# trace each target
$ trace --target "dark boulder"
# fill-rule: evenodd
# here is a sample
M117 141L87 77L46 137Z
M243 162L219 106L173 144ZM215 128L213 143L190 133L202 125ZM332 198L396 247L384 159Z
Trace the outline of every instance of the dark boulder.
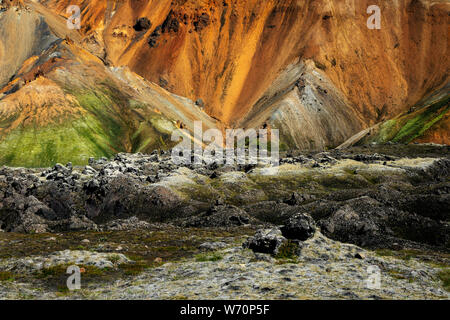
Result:
M46 213L50 214L52 210L33 196L25 197L21 195L15 194L13 196L3 200L0 217L0 228L5 231L12 232L35 233L41 233L49 231L45 219L38 214Z
M152 25L149 19L145 17L140 17L142 18L139 18L133 28L137 31L144 31L150 29Z
M309 215L305 213L298 213L291 217L284 226L280 229L284 237L288 239L304 241L314 236L316 229L316 225L313 218Z
M391 229L387 228L386 224L376 222L387 219L387 215L391 214L390 209L385 207L377 201L368 197L361 197L356 201L353 199L338 205L334 212L326 219L320 221L320 223L323 233L332 239L344 242L348 242L364 246L376 245L383 239L379 236L383 234L386 236L394 234Z
M160 221L171 217L170 213L179 205L181 200L178 195L169 188L162 186L143 186L139 179L130 179L126 174L119 174L115 177L104 179L101 187L105 193L100 193L95 196L88 199L86 206L90 217L95 218L95 222L105 222L114 219L126 219L135 216L144 216L150 220L156 221Z
M332 215L325 219L321 219L319 223L325 235L335 240L352 243L360 246L371 247L389 247L393 242L397 242L401 240L412 241L437 246L448 246L450 239L448 225L444 222L438 221L410 212L403 211L385 204L366 196L349 200L334 206Z
M275 255L277 254L280 248L287 240L287 239L282 236L281 232L277 227L272 229L264 229L258 230L254 236L249 238L244 243L242 247L250 249L255 252L259 253L263 253Z

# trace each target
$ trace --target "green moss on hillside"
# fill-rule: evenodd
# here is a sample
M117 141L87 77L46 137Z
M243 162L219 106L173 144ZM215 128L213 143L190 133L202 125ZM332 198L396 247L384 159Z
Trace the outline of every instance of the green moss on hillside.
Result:
M30 125L18 127L0 138L0 165L31 167L46 167L51 166L58 162L63 163L71 162L75 165L82 165L87 164L89 157L110 157L119 152L144 152L171 147L174 143L170 142L172 122L160 115L153 112L149 106L134 100L122 93L110 83L105 82L94 88L86 89L72 88L65 88L66 93L73 95L81 106L86 112L83 116L71 115L63 119L54 119L53 123L43 126ZM1 126L6 128L12 123L11 119L0 119Z
M378 133L363 140L362 143L372 142L383 143L390 141L400 143L409 143L424 135L426 131L439 122L450 109L449 103L450 99L450 95L448 95L414 112L406 114L391 120L387 121L380 126Z
M76 165L81 165L87 163L89 157L111 156L113 152L109 146L111 142L108 136L103 130L98 120L91 116L87 116L79 119L68 121L60 125L50 125L42 128L36 127L20 128L13 131L0 141L0 163L12 166L37 167L49 167L57 162L66 163L70 161Z
M412 119L408 119L404 125L401 128L393 139L394 142L401 142L408 143L419 137L434 124L442 118L445 113L449 111L449 102L450 98L448 97L444 99L433 104L428 107L422 112L417 115Z

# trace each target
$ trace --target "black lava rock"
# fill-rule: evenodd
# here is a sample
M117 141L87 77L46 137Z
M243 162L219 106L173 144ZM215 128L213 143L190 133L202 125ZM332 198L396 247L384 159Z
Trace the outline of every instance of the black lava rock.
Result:
M144 31L150 29L152 25L149 19L145 17L140 17L142 18L139 18L133 28L137 31Z
M314 236L316 230L316 226L313 218L309 215L305 213L298 213L291 217L287 222L281 229L282 235L288 239L304 241Z
M258 230L254 236L247 239L247 240L243 245L244 248L248 248L255 252L259 253L263 253L275 255L277 254L279 249L283 243L287 241L282 235L279 229L275 228L273 229L264 229Z

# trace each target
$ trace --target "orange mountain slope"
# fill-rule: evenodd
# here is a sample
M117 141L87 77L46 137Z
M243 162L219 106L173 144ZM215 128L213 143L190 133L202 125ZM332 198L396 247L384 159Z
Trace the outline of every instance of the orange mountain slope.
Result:
M259 0L219 1L210 0L146 1L135 0L109 1L46 0L41 3L63 15L68 4L78 3L82 9L82 32L86 35L94 34L105 46L106 59L115 65L127 65L135 72L175 93L195 100L200 98L205 102L207 112L229 125L238 124L286 67L298 58L313 60L352 104L365 125L369 125L404 111L407 106L415 103L427 93L448 81L450 62L448 58L449 12L450 4L446 1L423 0L375 1L381 10L381 30L367 29L367 9L374 1L364 0L320 0L316 1L280 0L263 1ZM136 31L133 27L140 17L147 17L152 24L148 30Z

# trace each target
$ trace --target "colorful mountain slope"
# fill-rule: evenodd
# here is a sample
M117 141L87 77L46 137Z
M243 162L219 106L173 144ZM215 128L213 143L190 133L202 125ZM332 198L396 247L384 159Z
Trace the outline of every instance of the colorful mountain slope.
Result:
M382 21L380 30L371 30L366 27L368 0L265 1L255 0L176 0L172 1L110 0L24 0L0 2L0 165L48 166L56 162L86 163L89 157L111 156L120 151L136 152L171 146L170 133L179 125L192 130L194 120L201 120L206 128L244 127L251 128L267 127L280 129L282 148L321 149L336 147L359 132L354 140L360 142L384 141L449 143L448 109L445 102L424 102L424 96L448 95L449 71L448 47L450 4L443 0L404 0L380 3ZM69 30L66 24L68 6L74 4L81 6L81 30ZM370 139L364 136L377 124L382 130ZM420 106L410 111L410 106Z
M202 111L190 100L176 96L136 75L126 68L107 68L101 60L85 50L68 38L61 40L52 32L53 42L47 45L37 57L31 51L27 57L17 57L18 61L25 60L15 73L12 80L0 91L0 163L15 166L49 166L57 162L73 162L73 164L86 164L89 157L110 157L119 152L150 152L158 148L167 148L175 144L171 140L171 133L177 127L177 123L190 123L198 119L203 121L205 127L215 127L216 122ZM7 18L8 28L13 20L18 24L23 23L23 11L8 12L8 15L17 15L17 20ZM57 24L50 25L46 24L50 19L36 15L46 31L59 28ZM42 34L36 33L37 39L23 38L16 41L23 46L38 41ZM0 16L0 24L3 30L5 20Z
M374 143L383 143L390 142L401 143L424 142L432 142L440 144L450 144L450 121L449 117L450 103L450 86L449 84L410 108L407 112L387 121L366 130L349 139L343 146Z
M45 0L40 2L64 16L68 4L79 4L82 9L82 33L99 41L98 46L105 46L105 59L116 65L127 65L134 71L154 82L161 84L172 92L195 100L200 98L205 102L207 112L228 125L238 125L242 118L251 110L281 73L299 58L314 60L352 105L356 114L361 116L366 126L406 111L405 106L414 104L430 91L448 81L450 63L448 57L449 12L450 8L448 1L414 0L385 1L353 0L318 0L314 1L280 0L230 0L126 1ZM376 3L381 9L381 30L367 29L367 8ZM149 18L151 28L136 31L133 27L139 18Z

